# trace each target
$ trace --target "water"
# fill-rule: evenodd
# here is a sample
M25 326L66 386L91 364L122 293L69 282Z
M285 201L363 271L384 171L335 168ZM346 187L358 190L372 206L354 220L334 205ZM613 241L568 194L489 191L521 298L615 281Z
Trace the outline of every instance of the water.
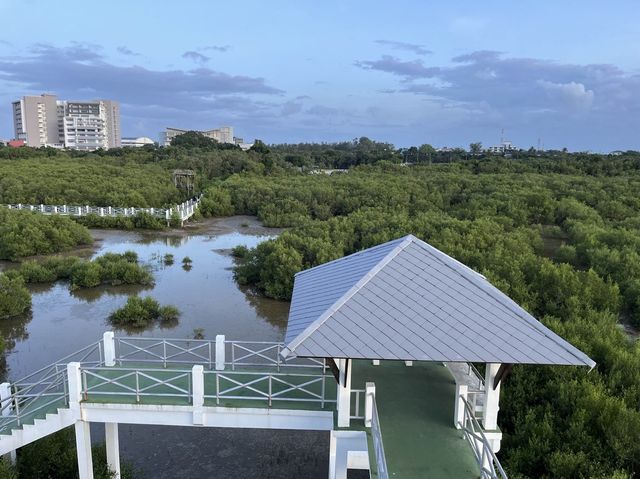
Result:
M216 334L224 334L230 339L242 339L266 341L282 340L286 326L289 303L265 298L237 285L233 278L230 249L238 245L253 246L276 235L278 231L262 228L252 218L236 218L208 223L196 231L167 233L146 233L100 230L92 232L97 241L95 250L83 253L91 258L108 252L122 253L129 250L137 252L140 262L150 267L156 280L153 287L127 286L108 286L71 292L66 282L31 287L33 304L32 313L29 317L0 323L0 332L10 340L6 361L8 378L17 379L99 339L105 331L113 329L117 335L126 335L193 339L196 329L202 330L204 337L213 339ZM114 330L107 320L110 313L124 304L129 296L134 294L150 295L163 304L177 305L181 313L179 321L167 327L156 326L142 330ZM174 265L166 266L162 260L165 254L174 254ZM186 255L192 259L191 270L183 269L182 260Z
M146 233L100 230L91 231L97 240L94 247L69 253L90 258L109 252L136 251L141 262L151 268L156 282L152 287L126 286L108 286L71 292L66 282L31 287L33 303L32 312L27 318L0 321L0 331L7 340L6 367L5 376L15 380L101 338L104 332L112 329L107 320L108 314L125 303L130 294L150 295L163 304L174 304L182 312L179 321L167 327L156 326L140 331L113 330L119 335L177 338L194 338L194 329L201 329L206 339L212 339L218 334L225 334L229 339L275 341L283 340L288 314L289 303L265 298L237 285L233 279L230 249L238 245L254 246L278 234L279 230L263 228L251 217L235 217L208 222L185 231ZM252 477L261 478L287 477L326 478L328 473L329 434L325 432L172 427L120 424L120 458L136 467L139 478L158 479L192 478L196 479ZM92 424L92 442L104 442L104 427L100 424ZM174 265L165 266L162 260L166 253L174 254ZM186 255L192 259L192 268L186 271L182 266L182 260ZM10 268L16 265L2 263L0 268Z

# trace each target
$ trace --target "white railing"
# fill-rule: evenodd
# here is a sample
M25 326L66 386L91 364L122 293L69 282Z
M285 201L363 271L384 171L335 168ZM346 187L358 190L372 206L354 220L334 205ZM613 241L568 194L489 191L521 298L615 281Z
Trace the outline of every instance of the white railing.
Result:
M350 415L350 419L358 420L365 419L365 397L366 391L363 389L351 389L352 401L351 399L352 410L352 414Z
M225 365L230 365L233 371L237 367L243 366L248 367L275 367L279 371L281 367L314 368L325 369L325 359L304 358L290 357L286 359L282 358L281 352L285 347L284 343L276 342L242 341L225 341L226 350L225 355L229 360ZM226 352L230 352L227 356Z
M464 417L463 422L459 425L463 433L465 438L471 446L475 458L480 469L480 475L481 479L507 479L507 476L494 452L491 444L485 435L483 430L475 416L475 413L470 403L462 395L457 399L464 404Z
M214 341L204 340L143 338L127 337L115 337L115 360L121 366L127 364L161 364L165 368L171 365L188 364L202 364L210 368L214 366L216 361L215 352L216 345Z
M81 217L79 216L95 215L103 217L134 217L141 213L149 214L157 218L161 218L170 221L176 214L179 221L184 221L191 217L195 212L199 205L202 195L198 195L182 203L169 208L114 207L110 206L102 207L83 205L55 205L9 204L4 206L10 209L32 211L47 215L60 215Z
M83 400L88 401L96 400L101 401L108 399L118 403L118 398L134 398L137 404L144 398L160 398L160 403L164 398L182 399L188 404L192 402L192 372L188 370L150 369L118 368L120 367L96 368L81 368L82 386L82 394Z
M335 404L336 400L327 396L327 381L332 378L321 372L317 374L283 373L266 373L204 371L205 391L212 391L209 393L205 392L204 399L214 401L218 405L225 401L255 401L264 402L269 406L273 406L275 402L293 402L314 403L323 408L328 404Z
M223 370L230 366L231 370L252 368L267 369L274 368L279 372L283 367L290 368L301 368L326 370L324 360L309 358L291 358L283 359L280 353L284 348L284 344L279 342L242 341L226 340L224 336L220 335L214 340L207 340L130 337L114 337L115 347L115 362L120 365L161 364L164 368L184 364L199 364L211 369Z
M380 424L375 398L374 396L371 402L371 432L373 445L377 468L377 475L378 479L388 479L389 475L386 461Z
M101 342L95 342L77 351L14 382L0 384L0 433L7 434L7 430L21 426L26 420L31 421L35 418L43 418L47 413L55 412L57 408L67 406L69 402L68 382L66 364L75 361L87 366L98 366L104 364L104 354Z

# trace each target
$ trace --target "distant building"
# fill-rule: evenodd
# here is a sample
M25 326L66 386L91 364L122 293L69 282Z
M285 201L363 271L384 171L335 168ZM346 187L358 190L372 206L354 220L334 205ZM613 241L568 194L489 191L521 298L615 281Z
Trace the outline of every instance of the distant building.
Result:
M160 144L166 146L170 146L171 142L175 137L190 131L196 131L204 136L215 140L221 143L227 143L234 144L233 127L225 126L217 129L207 130L199 131L201 130L190 130L167 127L165 131L161 133Z
M503 154L512 152L517 151L517 147L510 141L506 140L500 144L495 146L491 146L485 149L486 152L496 154Z
M24 140L27 146L35 147L48 146L84 150L107 149L121 146L120 117L120 107L118 102L110 100L66 101L57 100L56 95L45 94L38 96L26 96L12 103L15 135L17 140Z
M10 140L6 142L6 145L10 147L17 148L25 146L25 141L23 140Z
M125 138L122 138L121 143L121 147L142 147L148 145L154 145L155 143L153 140L147 137L129 137Z

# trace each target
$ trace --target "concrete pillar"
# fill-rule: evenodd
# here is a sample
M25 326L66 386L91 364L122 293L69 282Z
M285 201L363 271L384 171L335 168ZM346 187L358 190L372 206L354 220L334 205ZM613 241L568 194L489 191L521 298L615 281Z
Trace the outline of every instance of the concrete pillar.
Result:
M79 404L82 400L82 380L80 368L80 363L76 362L67 363L68 388L69 394L69 405L70 409L76 409L79 413Z
M90 427L90 423L82 420L75 423L75 430L78 466L79 474L79 479L93 479L93 469L91 449Z
M202 365L194 365L192 369L192 394L193 416L193 420L194 424L201 425L204 423L203 418L204 394L204 369Z
M119 444L118 423L105 423L105 433L106 453L107 463L110 470L115 473L114 478L112 479L121 479L119 450Z
M409 367L413 366L413 361L408 360L410 361L405 361L405 366Z
M11 398L12 395L11 390L11 384L7 382L0 384L0 402L1 412L3 417L10 416L13 412L13 402ZM16 461L16 452L17 451L13 450L4 456L6 460L15 465Z
M373 408L375 399L375 384L372 382L366 382L365 387L365 417L364 419L365 427L372 427L373 412Z
M468 385L464 384L460 384L456 383L455 403L454 412L454 426L459 430L464 424L465 405L464 401L466 401L468 397Z
M372 365L375 366L379 366L380 364L380 360L376 359L372 360Z
M215 356L216 370L225 370L225 335L216 335L215 352Z
M352 359L336 359L335 361L339 369L339 381L337 395L338 422L338 427L349 427L350 423L351 384L351 373Z
M103 346L104 360L105 366L115 366L115 358L116 360L115 348L114 333L110 331L103 334Z
M496 375L500 367L500 363L486 363L485 382L485 392L483 418L483 427L487 430L493 430L497 429L497 420L499 408L500 385L499 383L494 391L493 386Z

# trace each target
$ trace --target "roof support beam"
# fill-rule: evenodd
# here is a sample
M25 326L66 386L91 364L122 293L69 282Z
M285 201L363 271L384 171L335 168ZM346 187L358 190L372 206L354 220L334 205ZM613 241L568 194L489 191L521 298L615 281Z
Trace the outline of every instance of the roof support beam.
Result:
M510 363L504 363L500 365L500 366L497 372L492 386L494 390L500 385L501 381L507 377L510 373L514 365Z
M339 371L339 376L337 396L338 427L349 427L350 423L351 405L351 359L336 359L335 362Z

